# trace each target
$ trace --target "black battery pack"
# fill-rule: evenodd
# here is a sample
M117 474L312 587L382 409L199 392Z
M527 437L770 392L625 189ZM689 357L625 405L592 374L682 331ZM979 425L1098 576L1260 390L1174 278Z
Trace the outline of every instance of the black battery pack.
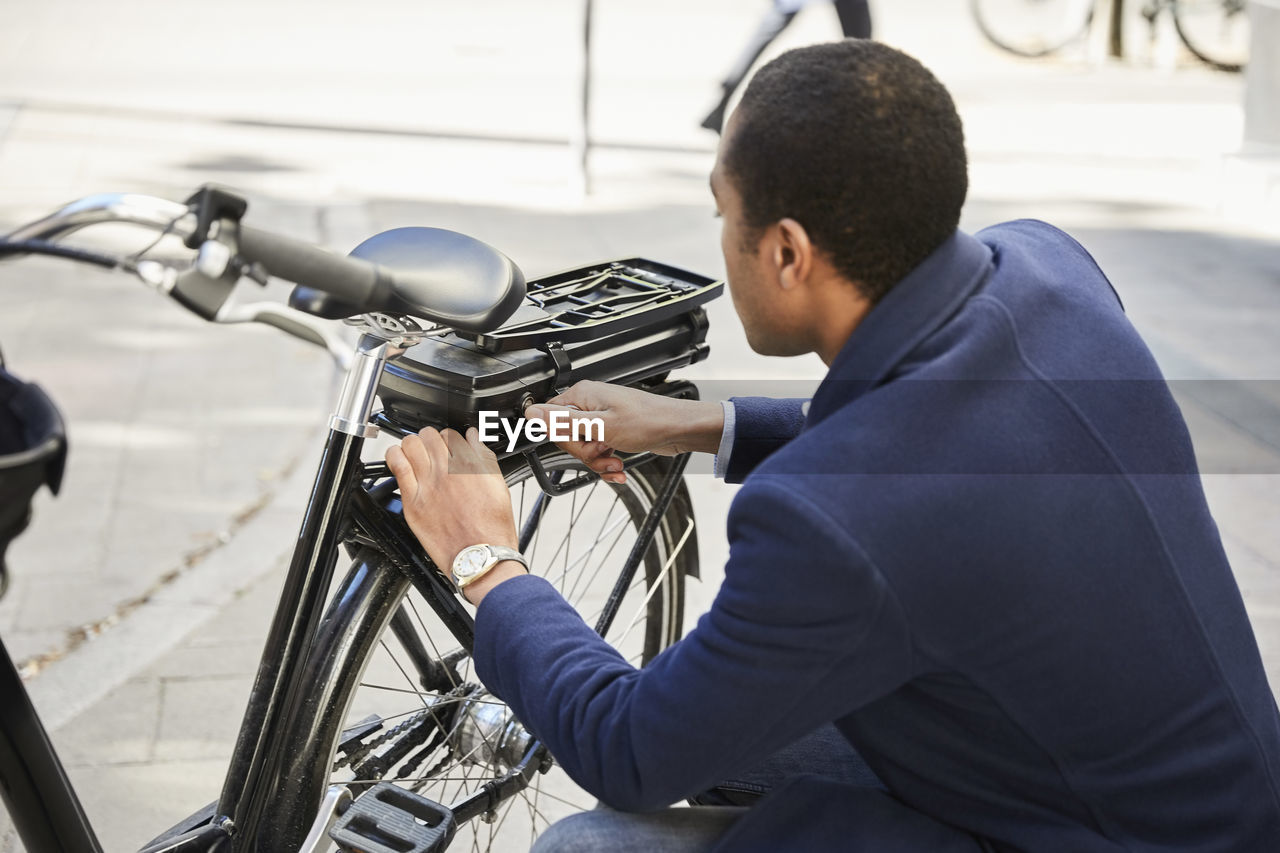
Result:
M478 425L480 412L494 412L502 419L520 418L526 405L547 400L574 383L586 379L632 385L657 384L670 371L707 358L707 315L701 306L722 293L723 282L650 260L626 259L579 268L529 282L525 301L503 328L484 334L451 333L430 337L387 364L378 393L384 408L378 422L404 435L427 426L463 430Z

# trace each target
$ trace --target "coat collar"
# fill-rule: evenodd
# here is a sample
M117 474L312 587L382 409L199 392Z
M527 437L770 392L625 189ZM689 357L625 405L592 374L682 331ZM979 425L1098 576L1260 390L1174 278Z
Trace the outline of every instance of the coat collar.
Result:
M976 238L958 230L886 294L854 330L830 366L809 407L807 425L812 426L879 383L917 346L951 317L986 278L992 267L992 250Z

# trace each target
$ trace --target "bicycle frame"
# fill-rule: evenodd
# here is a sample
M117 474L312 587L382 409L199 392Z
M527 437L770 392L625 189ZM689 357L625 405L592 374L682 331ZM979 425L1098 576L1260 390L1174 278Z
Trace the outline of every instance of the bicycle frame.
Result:
M366 333L361 339L343 385L294 551L269 632L223 789L212 820L147 849L147 853L182 851L247 850L259 832L264 808L276 789L282 755L310 746L324 753L323 739L335 733L305 732L301 739L291 736L291 724L307 694L305 667L332 580L340 545L347 532L353 495L364 496L361 517L370 525L378 510L360 486L363 479L360 455L365 439L378 433L369 420L382 371L387 359L405 351L399 344ZM431 588L430 600L465 644L473 632L473 621L438 575L400 538L395 538L384 518L379 532L419 569L417 580Z
M369 605L373 591L413 583L465 650L471 650L475 624L444 575L430 562L399 517L377 501L363 482L388 476L385 464L360 462L364 441L378 433L372 410L386 363L420 340L419 332L393 332L369 323L349 363L223 787L216 804L178 824L146 848L143 853L243 853L263 849L267 829L298 839L322 825L325 809L334 810L342 798L322 796L329 752L338 734L340 711L325 726L299 726L304 704L315 699L307 663L315 661L318 627L327 605L341 544L352 541L374 547L396 570L395 586L385 587L386 569L353 573L350 585L338 591L334 606L339 614ZM0 646L0 775L19 833L35 851L98 851L102 850L6 651ZM180 234L187 228L178 221L185 208L141 197L113 196L87 200L24 229L20 237L55 237L101 221L130 221ZM678 457L649 509L599 624L607 627L678 488L688 457ZM535 742L518 764L500 778L493 779L453 808L459 823L481 815L525 787L536 772L550 765L546 751ZM280 796L306 807L291 813L320 815L311 827L270 827L264 816ZM578 475L566 482L542 469L534 452L524 451L544 495L564 494L595 479L593 474ZM663 394L697 396L690 383L668 383ZM646 462L649 453L624 460L627 468ZM525 548L533 526L526 523L520 545ZM538 499L530 516L536 519L544 497Z
M382 368L389 356L404 351L391 343L365 334L357 348L357 356L346 377L279 602L218 806L220 819L235 828L235 835L255 836L266 792L271 790L286 729L304 695L301 663L306 659L332 578L350 495L359 487L360 454L365 438L376 432L369 421Z
M41 851L89 851L101 853L101 848L27 693L5 645L0 639L0 779L12 820L29 849Z
M370 472L382 473L385 466L374 464L366 471L359 459L364 440L377 432L369 419L382 370L388 358L404 350L397 345L366 333L357 348L357 357L348 372L270 631L221 796L212 819L143 853L178 851L253 850L262 827L263 809L276 796L300 797L307 804L319 802L321 790L297 786L297 775L321 777L327 773L328 750L337 730L305 730L292 724L311 684L305 668L333 576L339 546L352 527L364 532L423 596L465 649L471 650L475 622L456 597L451 586L425 556L406 529L360 485ZM523 788L546 760L545 751L535 744L517 767L453 807L459 823L482 815ZM644 553L683 476L687 455L678 459L651 508L600 622L606 628ZM370 583L372 571L356 576L356 588L338 591L341 608L365 607L370 597L360 586ZM282 756L292 756L290 783L281 785ZM575 488L547 481L554 491ZM285 828L301 836L306 827ZM693 386L680 386L677 393L690 393ZM634 458L629 465L642 464L646 458ZM592 478L581 476L579 486Z
M363 532L420 591L465 649L471 647L475 624L446 581L391 512L380 506L361 484L368 476L386 473L382 464L362 465L360 457L365 440L376 432L369 419L384 364L404 349L372 335L364 335L349 368L329 432L221 794L215 808L188 819L169 836L145 848L144 853L223 853L256 850L265 808L283 787L309 804L319 802L321 790L281 784L282 756L296 756L289 771L322 777L336 730L301 730L293 724L311 686L306 667L334 573L340 544L357 529ZM97 840L6 652L1 670L0 775L12 796L12 813L24 839L37 839L32 848L44 851L101 851ZM547 759L541 747L534 746L520 764L500 779L495 779L454 807L459 823L480 816L525 787ZM627 587L682 477L687 456L678 459L651 508L618 581L621 590ZM370 598L360 585L370 583L372 571L356 576L354 588L340 591L341 607L359 608ZM563 494L591 480L584 474L564 485L535 466L536 477L551 494ZM613 600L600 619L605 626L617 608ZM645 462L648 454L627 460L628 468ZM689 395L693 386L680 385L672 393ZM300 837L308 827L292 827Z
M332 579L351 495L360 489L360 454L365 438L377 432L368 421L386 357L404 350L366 334L357 350L358 356L348 370L284 584L217 808L209 821L147 848L147 853L243 850L256 834L264 804L272 787L288 725L304 695L303 669ZM40 851L101 850L49 740L6 652L6 666L0 670L0 689L5 700L0 755L0 771L8 791L14 792L11 809L24 839L35 839ZM10 741L10 733L23 735Z

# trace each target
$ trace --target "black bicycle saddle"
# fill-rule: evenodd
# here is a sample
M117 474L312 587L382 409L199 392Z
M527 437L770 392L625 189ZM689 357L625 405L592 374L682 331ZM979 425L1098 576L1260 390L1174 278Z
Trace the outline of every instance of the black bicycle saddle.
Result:
M496 329L519 307L525 296L525 278L518 266L500 251L470 236L444 229L424 227L404 227L382 232L362 242L349 255L377 264L391 276L395 297L383 310L387 313L402 313L461 330L477 332ZM333 320L362 313L362 309L310 288L298 286L290 297L290 305Z

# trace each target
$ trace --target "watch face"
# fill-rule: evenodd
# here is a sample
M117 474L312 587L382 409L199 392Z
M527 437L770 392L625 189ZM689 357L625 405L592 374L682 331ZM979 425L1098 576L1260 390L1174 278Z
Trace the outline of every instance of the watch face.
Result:
M455 560L454 571L455 577L463 578L472 576L483 570L490 557L488 549L482 546L471 546L461 552Z

